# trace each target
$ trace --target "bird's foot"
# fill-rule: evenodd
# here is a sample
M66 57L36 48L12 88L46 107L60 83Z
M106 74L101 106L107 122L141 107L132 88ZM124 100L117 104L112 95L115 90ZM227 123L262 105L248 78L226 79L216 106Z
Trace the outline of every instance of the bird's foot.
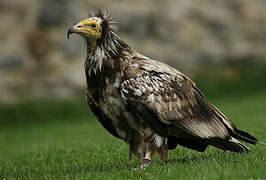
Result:
M167 161L162 161L162 163L161 161L162 165L167 165Z
M141 164L140 168L143 169L147 167L151 164L151 160L149 159L144 158L141 160Z

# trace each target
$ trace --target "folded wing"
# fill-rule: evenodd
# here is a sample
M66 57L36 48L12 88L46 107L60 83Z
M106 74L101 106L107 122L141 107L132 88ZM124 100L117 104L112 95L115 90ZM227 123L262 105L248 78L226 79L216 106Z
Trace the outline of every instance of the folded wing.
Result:
M151 68L140 76L131 78L124 81L121 85L121 93L127 103L135 105L141 115L148 112L153 115L149 116L157 118L148 118L144 119L156 133L164 135L167 134L171 143L169 149L174 149L176 143L195 150L204 151L209 144L219 148L238 152L248 150L248 148L241 144L232 137L237 137L236 128L233 123L222 114L218 109L208 102L199 90L195 86L193 82L181 73L176 73L169 69L169 74L167 71L167 67L165 66L163 71L154 71L155 68ZM160 132L160 129L166 129L157 126L167 126L167 132ZM256 142L256 139L251 140L252 142ZM156 68L156 64L152 66ZM141 68L145 66L137 66Z

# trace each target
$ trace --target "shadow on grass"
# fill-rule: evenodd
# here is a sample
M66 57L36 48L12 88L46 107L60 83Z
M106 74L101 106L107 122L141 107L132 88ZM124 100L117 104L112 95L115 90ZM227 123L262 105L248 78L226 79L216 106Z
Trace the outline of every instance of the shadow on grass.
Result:
M85 164L87 165L82 164L76 165L78 164L72 164L72 166L68 167L63 167L59 169L55 170L54 170L51 172L47 172L43 173L43 175L48 174L53 174L57 176L59 175L60 177L65 176L75 177L84 176L88 176L92 177L97 176L102 173L105 174L112 174L124 172L135 171L140 169L138 163L130 163L125 160L126 161L120 161L104 163L95 163Z
M140 166L136 163L130 163L126 161L122 162L124 161L118 161L120 162L116 162L105 164L97 164L99 165L95 164L92 166L95 166L91 168L90 165L86 166L85 169L88 173L91 172L109 172L118 171L127 170L131 170L135 168L137 168Z
M246 156L249 153L243 152L244 153L239 153L224 151L219 151L217 152L197 152L194 154L189 154L185 156L178 158L169 159L168 162L168 164L184 164L197 162L206 161L210 161L214 159L217 160L221 161L221 162L226 160L227 161L232 161L232 157Z
M169 159L167 165L176 164L186 164L204 161L210 161L214 159L222 162L227 161L231 161L235 160L232 157L246 156L249 153L237 153L231 152L220 151L216 152L208 152L200 153L200 152L192 154L188 154L179 158L175 158ZM102 164L98 164L96 163L92 165L87 165L84 170L88 173L95 172L108 172L126 170L140 170L138 161L137 160L133 162L129 163L128 161L118 160L120 161L110 163ZM151 166L157 165L162 166L166 165L164 164L158 160L157 163L155 159L153 159L153 164L152 162Z

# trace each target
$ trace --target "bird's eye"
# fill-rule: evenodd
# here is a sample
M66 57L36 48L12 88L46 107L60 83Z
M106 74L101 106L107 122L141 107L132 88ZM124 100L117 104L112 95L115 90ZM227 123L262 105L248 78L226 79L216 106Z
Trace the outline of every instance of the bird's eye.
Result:
M96 26L96 24L91 24L91 27L95 28Z

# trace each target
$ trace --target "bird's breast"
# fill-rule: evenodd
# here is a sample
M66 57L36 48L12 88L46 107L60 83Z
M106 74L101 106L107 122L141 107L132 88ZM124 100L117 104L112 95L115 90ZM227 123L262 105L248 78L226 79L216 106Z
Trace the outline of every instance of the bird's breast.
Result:
M130 110L122 97L119 89L122 81L122 76L119 72L115 72L112 76L98 77L91 77L86 79L88 84L87 89L87 96L95 102L99 108L101 108L103 111L109 118L111 122L114 126L116 130L120 137L124 139L130 139L130 136L145 136L147 137L152 136L152 131L148 128L143 119L137 118L133 111Z

